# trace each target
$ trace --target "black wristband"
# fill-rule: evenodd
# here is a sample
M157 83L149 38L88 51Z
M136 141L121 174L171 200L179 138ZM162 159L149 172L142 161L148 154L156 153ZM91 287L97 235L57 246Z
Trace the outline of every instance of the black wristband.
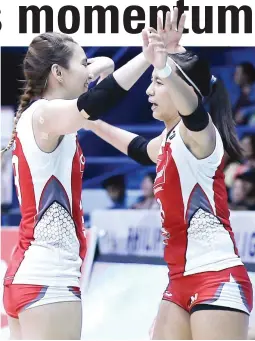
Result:
M198 106L196 109L192 114L186 116L179 114L182 119L183 122L187 129L189 129L191 131L197 132L201 131L206 128L209 123L209 115L205 109L201 101L200 100Z
M145 138L141 136L137 136L132 140L128 146L128 156L137 162L143 165L155 165L155 164L150 158L147 151L147 146L149 142Z
M90 117L88 118L91 120L96 120L99 118L110 109L120 102L127 92L126 90L119 86L112 74L108 76L97 85L91 89L87 92L83 94L78 98L77 103L78 110L80 111L84 110Z

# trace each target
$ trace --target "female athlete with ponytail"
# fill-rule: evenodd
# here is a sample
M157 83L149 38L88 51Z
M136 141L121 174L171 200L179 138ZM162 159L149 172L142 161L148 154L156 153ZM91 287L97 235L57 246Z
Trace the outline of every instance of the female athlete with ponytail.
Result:
M25 87L14 123L13 137L1 154L13 147L13 162L15 181L22 217L19 229L19 239L4 279L4 305L8 318L11 339L80 339L82 319L81 298L79 283L81 264L86 252L86 242L84 234L83 214L81 203L82 177L85 160L77 140L77 131L82 128L86 120L95 120L120 100L149 66L142 53L112 74L115 65L111 59L103 57L88 60L82 48L69 36L58 33L45 33L36 37L29 46L23 65L25 80ZM100 82L88 92L88 83L100 76Z
M184 49L179 43L183 31L185 19L183 14L177 27L178 10L174 9L173 20L168 12L164 31L160 19L158 19L158 30L151 29L143 31L144 53L147 59L154 67L151 83L147 91L154 118L164 122L166 129L160 136L148 141L142 137L112 126L102 121L86 122L85 127L112 145L138 162L145 165L156 164L157 174L154 185L154 193L161 210L162 229L165 247L164 257L169 269L169 281L159 308L152 334L153 339L167 340L174 339L247 339L249 317L252 307L252 287L246 270L238 254L233 233L230 225L228 204L223 172L223 160L224 152L238 159L241 154L235 131L228 94L221 81L212 75L208 64L193 53ZM209 108L208 113L204 106Z

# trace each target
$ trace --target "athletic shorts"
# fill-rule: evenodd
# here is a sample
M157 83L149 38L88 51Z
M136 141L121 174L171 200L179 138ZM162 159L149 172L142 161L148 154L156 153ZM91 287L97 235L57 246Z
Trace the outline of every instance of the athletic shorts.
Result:
M205 309L216 309L240 311L249 315L253 306L253 292L251 282L244 266L238 266L218 271L214 271L206 272L185 276L171 280L168 285L163 295L163 300L170 301L178 305L191 314L195 311Z
M76 287L54 287L38 285L14 284L4 285L4 290L3 301L5 310L7 315L14 318L18 318L18 314L24 310L48 304L60 302L75 301L81 301L81 297L80 288Z

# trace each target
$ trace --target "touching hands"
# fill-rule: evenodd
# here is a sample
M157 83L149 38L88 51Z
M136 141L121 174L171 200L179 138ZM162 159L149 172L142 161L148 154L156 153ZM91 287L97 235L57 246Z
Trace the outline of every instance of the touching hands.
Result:
M167 12L166 16L165 27L163 28L162 20L159 16L157 19L157 30L151 27L147 29L143 30L142 34L143 44L143 52L145 57L148 62L152 64L155 68L159 69L163 69L165 67L168 54L183 53L187 50L179 44L183 33L186 18L185 14L182 14L177 29L178 9L179 8L175 8L171 18L171 12Z
M143 50L145 57L149 63L153 65L156 69L162 69L165 67L167 59L167 51L165 47L164 43L162 39L155 29L151 28L147 29L149 30L143 30L142 34L143 40Z
M184 53L186 50L184 47L180 45L180 41L182 37L185 23L186 19L186 15L182 14L180 18L178 27L177 28L178 14L178 8L174 8L172 15L170 11L166 13L165 27L163 27L162 21L158 16L157 25L157 31L161 37L163 41L168 54Z

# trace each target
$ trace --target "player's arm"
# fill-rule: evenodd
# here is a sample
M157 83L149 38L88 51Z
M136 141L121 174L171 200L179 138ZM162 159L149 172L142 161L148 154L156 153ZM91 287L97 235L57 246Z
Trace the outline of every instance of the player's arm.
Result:
M112 73L114 72L115 65L113 60L111 58L105 57L97 57L93 58L89 58L87 61L88 67L88 71L91 77L92 82L93 81L97 79L99 76L101 80L102 80Z
M118 84L125 90L129 90L143 74L149 67L151 65L145 58L143 53L141 53L135 57L113 73L113 75Z
M84 129L90 130L102 139L108 143L137 162L143 165L151 165L157 162L157 158L160 147L162 140L166 133L165 131L159 136L149 141L143 137L138 135L111 125L107 123L99 120L93 122L88 120L84 125Z
M210 155L214 150L216 142L216 130L210 117L203 105L201 100L195 92L192 87L187 84L176 72L172 72L168 77L162 79L162 81L168 88L171 99L175 107L178 111L182 119L180 128L180 132L184 142L191 150L194 155L198 158L204 158ZM168 57L167 64L173 69L176 67Z
M140 77L150 65L145 59L142 53L141 53L119 69L104 79L98 84L87 92L81 95L78 99L68 100L59 99L48 101L44 101L44 104L34 112L33 123L40 131L53 137L75 132L83 127L85 119L96 120L117 104Z
M166 21L164 29L161 19L158 16L157 25L157 31L152 28L143 31L143 44L147 49L145 54L148 61L158 70L157 75L168 88L169 94L176 109L179 113L182 119L180 130L181 135L184 142L194 155L198 158L203 158L210 155L213 151L216 143L216 133L215 128L208 114L199 100L193 88L189 85L175 72L178 67L173 60L166 56L170 53L184 53L185 49L181 48L180 43L184 28L186 16L183 13L177 26L178 10L176 7L171 21L170 13L167 13Z

